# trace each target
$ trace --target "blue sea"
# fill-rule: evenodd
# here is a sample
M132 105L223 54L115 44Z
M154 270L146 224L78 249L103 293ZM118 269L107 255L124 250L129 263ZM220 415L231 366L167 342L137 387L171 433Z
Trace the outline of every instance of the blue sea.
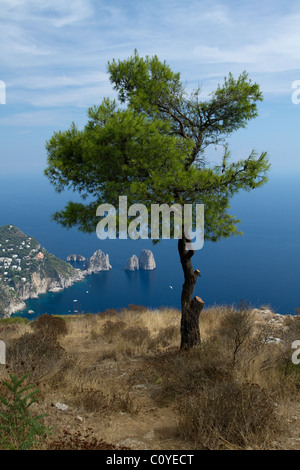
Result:
M133 303L153 308L164 306L179 308L183 279L176 240L164 240L153 246L151 240L99 240L95 233L91 235L80 233L76 229L66 230L51 220L51 213L62 208L67 201L75 197L71 192L58 194L43 175L21 176L14 175L9 177L0 176L0 192L1 202L0 225L13 224L28 235L36 238L45 249L64 260L72 252L89 258L98 248L109 254L112 271L89 275L82 281L59 293L48 293L27 301L25 310L16 314L34 319L43 314L71 314L76 310L83 313L97 313L109 308L121 309ZM206 307L223 304L238 305L242 301L253 307L270 306L276 313L291 314L300 306L300 196L299 176L271 174L269 182L263 187L250 192L242 192L233 199L231 213L241 219L240 229L245 235L222 240L216 243L205 242L203 248L195 252L192 264L202 272L194 292L204 300ZM152 271L126 272L124 267L128 258L133 254L139 255L143 248L152 249L158 267ZM35 314L28 314L28 310L33 310Z

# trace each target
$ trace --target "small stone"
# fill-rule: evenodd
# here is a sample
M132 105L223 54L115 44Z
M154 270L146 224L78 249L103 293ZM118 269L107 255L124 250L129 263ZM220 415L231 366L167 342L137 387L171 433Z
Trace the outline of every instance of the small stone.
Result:
M128 438L118 443L117 446L123 446L128 447L134 450L149 450L146 444L143 442L136 439L130 438Z
M273 337L271 336L267 338L266 343L274 343L278 344L282 342L283 341L279 338L277 337Z
M136 389L147 389L147 386L143 384L138 384L136 385L135 385L131 388Z
M57 408L62 411L67 411L69 407L68 406L68 405L61 403L58 402L55 404L56 408Z
M150 431L146 433L143 437L145 438L143 439L153 439L155 434L153 429L150 430Z

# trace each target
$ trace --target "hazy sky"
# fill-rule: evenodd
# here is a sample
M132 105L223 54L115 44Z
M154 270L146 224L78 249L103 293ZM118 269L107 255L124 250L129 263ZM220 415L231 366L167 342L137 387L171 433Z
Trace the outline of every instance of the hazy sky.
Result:
M162 60L166 60L191 88L202 85L204 97L218 85L230 71L236 76L246 69L252 80L260 84L265 100L259 106L259 116L244 130L237 132L231 140L233 158L247 157L253 147L259 152L267 150L275 172L300 172L300 104L292 103L293 83L300 78L300 2L296 0L257 0L248 2L231 0L133 0L0 0L0 79L6 86L6 104L0 104L0 168L2 173L41 173L46 165L45 143L55 130L64 130L74 121L80 128L85 124L87 108L102 101L105 96L115 96L106 73L107 60L130 57L136 48L141 56L155 54ZM3 98L3 90L0 89L0 103Z

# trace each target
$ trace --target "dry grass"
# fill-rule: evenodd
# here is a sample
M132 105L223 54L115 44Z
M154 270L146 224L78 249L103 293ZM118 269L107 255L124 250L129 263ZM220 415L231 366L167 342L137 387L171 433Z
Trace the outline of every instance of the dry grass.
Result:
M31 383L40 389L39 411L48 413L47 421L57 432L45 445L46 449L115 448L126 438L157 435L157 439L147 440L150 449L170 448L181 449L261 449L272 448L273 442L287 435L286 423L291 409L299 399L300 367L291 363L291 342L300 338L300 319L287 317L276 321L263 318L247 308L217 307L203 310L200 319L201 345L188 352L180 351L180 311L164 308L151 311L142 306L132 306L119 312L110 310L101 314L56 317L44 316L36 322L0 321L0 336L7 344L7 368L0 367L0 379L6 379L10 372L20 376L29 372ZM69 411L64 414L56 409L55 402L67 403ZM281 338L281 343L275 342L271 338Z

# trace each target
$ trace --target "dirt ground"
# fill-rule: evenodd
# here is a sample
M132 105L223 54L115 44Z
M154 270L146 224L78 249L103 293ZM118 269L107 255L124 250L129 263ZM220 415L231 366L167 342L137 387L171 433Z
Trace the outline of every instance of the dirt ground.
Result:
M68 334L59 337L59 343L67 358L58 356L57 364L49 365L49 371L44 371L36 382L39 389L39 401L31 406L34 412L45 414L44 423L54 431L42 448L46 449L49 442L55 442L58 447L66 435L85 436L87 440L91 439L102 440L116 448L126 448L134 450L203 450L193 441L184 439L180 431L176 403L163 399L163 373L160 369L160 363L157 359L164 351L174 353L179 350L178 345L179 336L172 339L173 343L163 350L154 348L146 352L142 349L124 353L127 344L113 343L103 336L104 319L96 318L70 322ZM270 443L269 450L300 450L300 401L293 399L277 405L278 411L284 423L284 432ZM179 331L178 324L178 312L167 312L164 319L152 313L143 317L144 328L151 323L151 333L154 338L166 325ZM8 344L13 344L14 338L20 339L30 331L31 327L27 325L20 327L5 327L2 332ZM284 331L282 318L270 314L267 319L276 335ZM214 327L215 317L214 311L212 316L208 315L202 329L205 337L206 328L211 331ZM224 441L223 448L230 450L245 450ZM136 318L130 325L134 335L139 332L136 328ZM13 370L21 361L17 356L11 363ZM26 349L26 342L19 350ZM140 315L138 324L142 324ZM250 446L248 450L257 450Z
M91 360L90 369L108 385L115 384L117 389L129 389L130 401L134 406L127 411L104 410L97 413L91 412L83 412L81 408L77 408L71 405L65 410L59 409L59 403L68 402L68 398L61 393L48 395L39 411L47 413L46 424L55 428L57 433L64 430L68 430L73 433L79 432L83 434L90 428L94 436L116 446L123 446L136 450L206 450L200 448L193 442L183 440L179 432L176 412L173 407L160 404L160 383L149 383L149 379L153 382L149 365L147 362L152 360L144 357L136 358L127 358L122 361L107 359L93 364L94 353L89 349L89 353L83 349L80 353L86 357L90 356ZM288 424L281 438L273 441L269 450L300 450L300 403L295 402L284 406L283 414ZM224 442L224 449L233 450L245 450L231 444ZM75 347L78 354L78 347L71 340L67 348ZM247 450L258 450L250 448Z
M117 391L125 389L123 411L111 409L104 409L97 412L91 412L83 411L81 406L77 408L71 405L63 411L59 404L69 403L68 397L61 392L48 394L46 399L39 408L39 412L46 413L45 423L56 430L57 435L64 430L68 430L73 433L79 432L83 434L88 430L92 430L94 436L116 446L122 446L137 450L182 450L195 448L191 442L183 442L179 434L174 411L172 407L161 405L156 398L159 394L160 384L144 383L145 375L148 366L145 358L128 358L118 361L107 359L89 366L94 375L102 378L104 387L113 385ZM89 350L91 358L96 357ZM121 402L117 408L122 408Z

